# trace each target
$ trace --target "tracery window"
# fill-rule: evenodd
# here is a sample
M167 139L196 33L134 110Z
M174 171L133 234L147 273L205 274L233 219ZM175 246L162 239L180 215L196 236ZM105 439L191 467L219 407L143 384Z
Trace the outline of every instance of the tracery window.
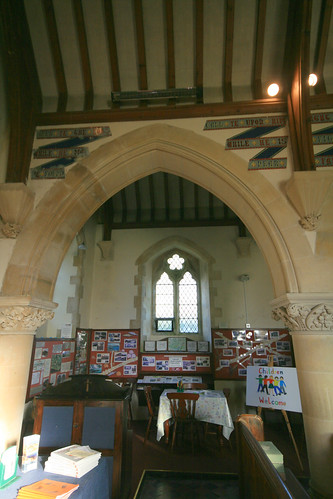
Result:
M154 313L155 331L158 332L178 334L198 334L200 331L200 312L199 287L200 283L199 272L194 263L188 256L173 252L165 258L154 274Z

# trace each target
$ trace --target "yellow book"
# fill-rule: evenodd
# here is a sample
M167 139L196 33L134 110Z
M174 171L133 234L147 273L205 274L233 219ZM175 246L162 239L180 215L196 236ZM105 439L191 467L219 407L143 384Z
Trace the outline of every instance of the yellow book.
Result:
M33 498L40 499L64 499L70 496L70 494L80 486L77 484L72 484L48 479L44 479L23 487L19 491L17 498L20 499L29 499Z

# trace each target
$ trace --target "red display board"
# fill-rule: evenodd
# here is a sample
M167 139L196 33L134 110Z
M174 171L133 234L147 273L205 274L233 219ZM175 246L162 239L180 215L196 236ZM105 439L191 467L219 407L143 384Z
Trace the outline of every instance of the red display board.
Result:
M50 384L56 385L64 381L73 374L75 355L75 340L64 338L35 338L33 345L31 363L28 383L27 396L27 400L42 392L44 388Z
M75 364L75 373L101 374L117 378L133 378L138 376L138 360L140 344L140 329L77 329L76 344L77 350Z
M287 329L248 329L244 330L228 329L212 329L212 342L214 370L214 375L215 379L246 379L246 369L248 365L268 365L269 357L273 355L274 365L279 366L291 367L294 366L291 337Z
M163 354L157 353L141 353L140 370L142 374L147 373L159 373L159 374L167 372L174 373L211 373L212 369L211 364L211 354L207 353L194 354L182 353L176 353L178 354L170 353Z

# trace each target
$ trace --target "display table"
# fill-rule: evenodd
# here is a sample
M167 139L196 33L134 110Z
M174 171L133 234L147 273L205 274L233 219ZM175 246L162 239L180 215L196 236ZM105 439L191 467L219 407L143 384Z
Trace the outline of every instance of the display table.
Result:
M223 434L225 438L229 439L230 435L234 429L233 421L229 409L226 398L223 391L211 390L191 390L191 393L199 393L200 396L196 403L196 407L195 418L201 421L218 425L223 426ZM157 440L160 440L166 432L166 439L168 442L168 424L165 424L172 418L170 407L170 403L166 393L175 392L178 390L169 389L165 389L160 397L157 424Z
M15 499L20 488L46 478L51 480L60 481L68 483L79 484L79 488L71 494L70 498L77 499L90 499L94 498L103 499L110 499L112 496L112 479L113 457L101 457L98 466L79 479L71 477L49 473L44 471L44 464L48 456L40 456L37 469L26 473L22 473L18 466L17 479L8 486L0 490L0 499Z

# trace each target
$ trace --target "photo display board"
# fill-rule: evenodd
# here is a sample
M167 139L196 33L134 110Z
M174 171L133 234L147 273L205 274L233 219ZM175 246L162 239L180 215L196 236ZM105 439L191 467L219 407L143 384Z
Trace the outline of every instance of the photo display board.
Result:
M100 374L107 376L118 378L127 377L137 377L138 373L138 361L140 342L140 329L78 329L76 335L76 345L77 349L76 353L75 372L78 374Z
M30 371L29 376L27 394L27 400L42 392L49 384L56 385L66 380L74 372L75 348L75 340L66 338L35 338L33 345Z
M165 354L155 353L150 353L146 352L141 354L141 358L140 367L141 373L157 373L168 372L187 373L191 372L206 373L211 373L211 354L207 353L195 354L177 354L169 353Z
M274 361L274 365L279 366L290 367L294 366L294 362L291 337L287 329L275 329L248 329L244 330L228 329L212 329L212 340L214 371L214 375L215 379L241 379L246 380L247 366L267 366L269 361L269 357L273 355Z

